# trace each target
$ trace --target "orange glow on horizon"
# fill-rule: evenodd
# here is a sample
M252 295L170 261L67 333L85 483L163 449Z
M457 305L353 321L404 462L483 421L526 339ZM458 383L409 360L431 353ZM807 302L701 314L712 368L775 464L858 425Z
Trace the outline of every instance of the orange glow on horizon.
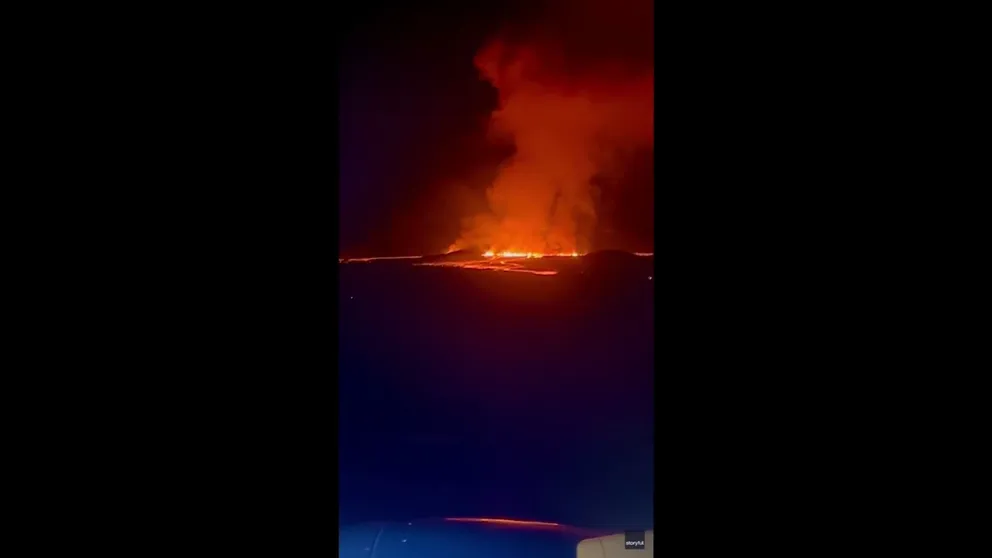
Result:
M546 257L579 257L580 254L576 252L556 254L546 254L535 252L523 252L507 251L496 253L491 250L483 253L483 257L490 258L498 257L501 258L527 258L534 259Z

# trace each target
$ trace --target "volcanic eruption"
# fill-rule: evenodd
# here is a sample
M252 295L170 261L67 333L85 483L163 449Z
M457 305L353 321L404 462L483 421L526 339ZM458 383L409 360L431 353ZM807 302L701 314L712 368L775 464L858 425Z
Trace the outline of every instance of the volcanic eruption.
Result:
M603 188L615 188L633 151L653 148L653 70L650 64L635 64L605 56L593 58L578 55L560 35L535 33L525 39L500 37L491 41L477 53L474 62L482 78L499 91L498 107L491 115L489 126L492 139L512 142L515 151L502 165L485 195L489 210L463 220L462 235L448 250L476 250L491 256L577 255L591 251L597 220L597 202Z

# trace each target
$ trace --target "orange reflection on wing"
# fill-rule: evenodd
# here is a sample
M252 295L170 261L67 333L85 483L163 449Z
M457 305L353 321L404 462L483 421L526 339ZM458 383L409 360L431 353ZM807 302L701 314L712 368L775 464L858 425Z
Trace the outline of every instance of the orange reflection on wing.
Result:
M560 524L551 522L517 520L490 518L444 518L448 521L473 522L490 523L510 525L539 526L560 526Z

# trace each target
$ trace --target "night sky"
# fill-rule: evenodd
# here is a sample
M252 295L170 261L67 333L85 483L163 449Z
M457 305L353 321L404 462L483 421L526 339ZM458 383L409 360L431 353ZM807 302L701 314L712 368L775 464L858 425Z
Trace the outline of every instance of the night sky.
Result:
M514 143L487 135L489 117L497 105L498 90L481 78L472 58L495 36L550 41L566 51L566 72L579 75L585 66L605 61L630 66L651 67L653 54L650 3L638 0L618 3L630 9L618 11L602 1L565 2L556 1L483 3L450 8L427 4L388 10L366 9L366 15L356 16L341 40L339 96L340 148L340 249L343 256L406 255L443 252L460 234L461 220L486 208L485 193L500 166L514 151ZM653 249L653 160L649 149L631 155L616 186L604 189L596 204L597 223L592 248Z

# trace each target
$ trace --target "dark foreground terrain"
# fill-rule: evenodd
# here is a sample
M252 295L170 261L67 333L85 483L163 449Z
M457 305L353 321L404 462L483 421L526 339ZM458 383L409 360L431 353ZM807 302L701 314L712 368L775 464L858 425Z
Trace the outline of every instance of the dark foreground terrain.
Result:
M412 265L408 260L339 264L340 508L342 523L438 516L512 517L618 529L652 526L654 334L653 258L626 257L620 253L561 261L559 275L545 275ZM547 259L542 270L560 265Z

